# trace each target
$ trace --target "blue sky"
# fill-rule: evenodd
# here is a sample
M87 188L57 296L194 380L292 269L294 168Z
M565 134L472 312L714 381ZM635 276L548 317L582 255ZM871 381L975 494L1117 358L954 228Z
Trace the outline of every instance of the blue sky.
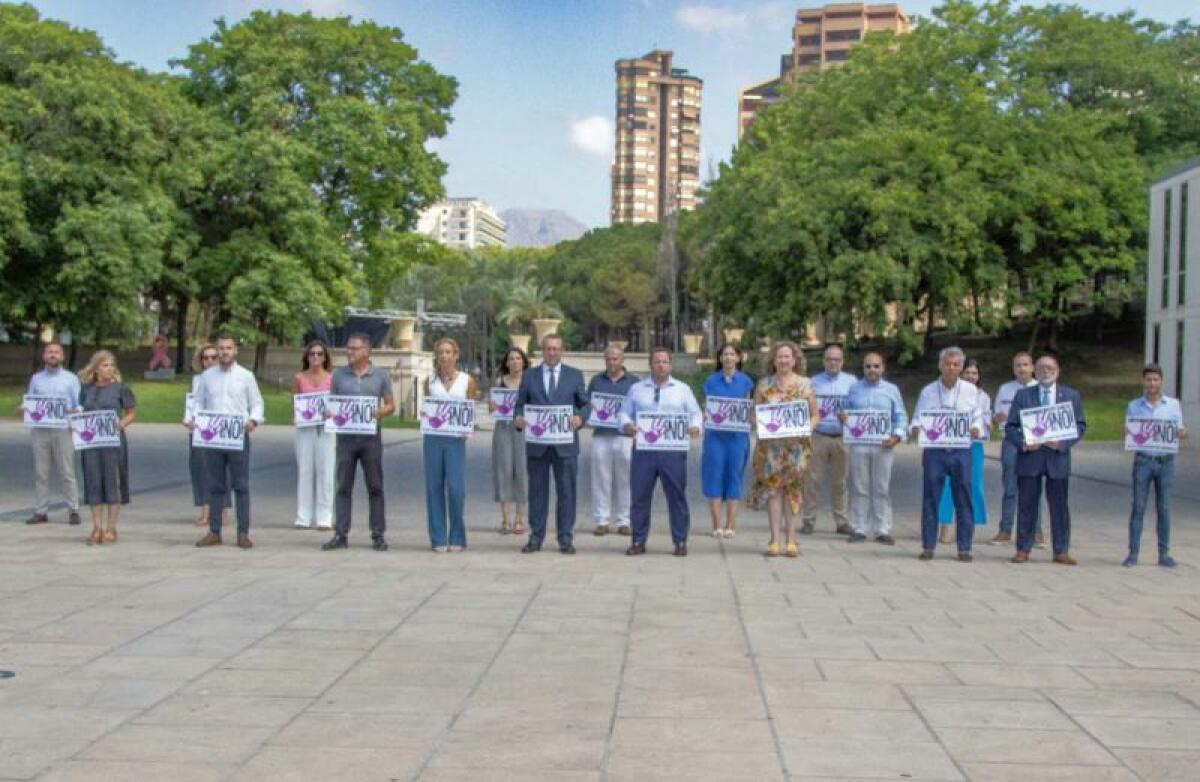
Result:
M726 159L736 140L736 100L739 89L777 74L780 55L790 50L790 34L795 8L818 6L823 2L756 0L288 0L268 4L246 0L124 0L112 3L93 0L32 0L43 15L97 31L119 57L152 70L166 70L169 59L183 55L189 45L210 35L215 17L234 21L257 7L366 18L401 28L423 58L461 82L449 136L437 143L437 152L450 164L445 186L451 196L479 195L498 208L560 208L593 227L608 224L612 120L614 108L614 60L665 47L676 52L676 64L703 78L702 153L706 162ZM1078 4L1093 11L1118 12L1134 6L1139 15L1167 22L1199 14L1194 0L1088 0ZM911 14L926 14L936 3L930 0L900 3Z

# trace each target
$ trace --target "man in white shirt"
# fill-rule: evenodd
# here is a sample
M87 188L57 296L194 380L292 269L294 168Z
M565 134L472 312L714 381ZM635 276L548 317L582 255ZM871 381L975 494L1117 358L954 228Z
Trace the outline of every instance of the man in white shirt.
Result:
M923 482L922 505L922 560L931 560L937 543L937 507L946 477L949 477L955 509L958 554L959 561L970 562L974 528L970 489L970 448L924 447L922 451ZM970 435L973 440L979 438L983 423L976 386L960 379L965 359L965 353L958 347L947 347L940 352L938 365L941 377L921 390L912 421L912 435L917 436L923 412L937 410L971 413Z
M812 436L812 454L803 492L804 500L800 533L813 534L823 485L828 489L837 534L851 535L854 531L849 522L847 511L847 494L848 453L842 439L842 427L839 419L847 394L856 381L854 374L842 371L844 352L840 345L830 344L825 349L823 357L824 370L810 379L818 401L819 419Z
M238 347L233 337L222 334L217 340L218 362L203 373L197 388L196 407L197 411L209 411L240 415L245 419L245 434L242 451L211 449L206 455L210 491L210 531L195 544L199 547L221 545L222 512L230 486L234 492L237 521L237 546L247 550L253 546L248 534L250 523L250 491L249 486L250 434L264 419L264 404L253 373L236 363Z
M68 505L69 517L68 524L79 525L79 496L75 471L75 454L70 430L66 428L32 428L30 433L33 447L35 478L34 482L35 511L26 524L40 524L48 522L48 512L51 499L51 468L58 473L59 483L57 487ZM81 386L76 375L63 367L64 353L62 345L51 341L43 347L43 369L30 378L27 393L31 395L58 397L65 400L69 411L79 407Z
M1017 508L1018 484L1016 465L1019 449L1005 438L1001 445L1001 461L1003 481L1003 494L998 533L991 539L990 544L1004 544L1011 543ZM1027 351L1019 351L1013 356L1012 365L1014 379L1003 384L998 391L993 406L993 427L1003 432L1013 400L1020 389L1035 386L1033 356ZM1041 523L1041 516L1039 511L1036 527L1035 544L1040 548L1045 546Z
M1156 511L1156 528L1158 548L1158 565L1173 569L1177 563L1170 554L1170 493L1175 475L1176 454L1137 450L1134 457L1133 472L1133 499L1129 525L1129 554L1122 564L1126 567L1136 566L1138 560L1144 515L1152 485L1155 491ZM1143 395L1128 403L1126 417L1154 419L1153 425L1176 426L1178 442L1187 439L1187 431L1183 423L1182 409L1177 399L1167 397L1162 393L1163 379L1162 369L1156 364L1148 364L1143 370Z
M687 556L686 543L690 528L690 514L686 497L688 451L639 450L635 443L631 465L631 498L630 518L632 529L632 542L625 554L632 556L644 554L650 527L650 512L655 483L661 480L666 497L675 556ZM672 353L667 347L655 347L650 354L650 376L633 385L629 390L621 409L620 420L623 432L631 436L636 436L638 412L682 413L688 415L688 434L692 439L699 435L703 417L693 392L687 384L671 377Z

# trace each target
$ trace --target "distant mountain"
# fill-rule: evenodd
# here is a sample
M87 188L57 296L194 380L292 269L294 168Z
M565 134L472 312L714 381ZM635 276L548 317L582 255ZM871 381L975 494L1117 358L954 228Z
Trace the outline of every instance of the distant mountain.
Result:
M506 242L508 247L553 245L561 241L579 238L589 229L586 225L561 210L507 209L499 214L507 225Z

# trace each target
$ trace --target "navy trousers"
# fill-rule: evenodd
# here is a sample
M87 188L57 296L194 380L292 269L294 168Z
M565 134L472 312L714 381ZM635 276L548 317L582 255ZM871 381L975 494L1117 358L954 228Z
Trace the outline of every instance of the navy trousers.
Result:
M553 448L547 448L542 457L527 456L528 494L528 515L530 527L530 542L540 547L546 535L549 509L550 474L553 470L556 497L556 533L559 547L572 543L576 512L577 456L562 457Z
M1041 497L1043 479L1049 510L1053 552L1055 556L1068 553L1070 541L1070 517L1068 503L1068 478L1053 479L1044 473L1033 476L1018 476L1018 523L1017 550L1027 553L1032 550Z
M957 545L959 553L971 551L975 527L970 494L971 449L925 448L922 453L923 481L921 528L923 549L932 550L937 546L938 528L937 507L947 476L955 509L955 518L967 521L956 525Z
M666 497L672 538L676 544L686 542L690 526L690 516L686 498L687 472L687 452L640 451L635 448L632 455L630 481L631 485L631 497L630 518L633 543L645 545L650 529L650 514L655 483L660 480Z
M250 523L250 497L249 476L250 454L250 437L247 433L242 451L205 449L205 465L208 475L210 513L209 522L209 531L220 536L222 527L222 509L229 506L228 496L230 489L234 494L238 534L248 534Z

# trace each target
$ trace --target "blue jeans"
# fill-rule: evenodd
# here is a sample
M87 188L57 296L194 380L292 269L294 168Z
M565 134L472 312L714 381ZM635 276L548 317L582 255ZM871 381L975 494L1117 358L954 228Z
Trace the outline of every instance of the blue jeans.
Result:
M686 497L688 454L683 452L653 451L640 451L635 448L631 459L631 503L630 516L633 543L644 545L648 537L651 521L651 507L656 480L661 482L666 499L672 540L675 544L686 543L690 528L690 515Z
M974 529L970 490L971 455L968 449L924 448L922 454L923 480L921 528L923 549L933 550L937 543L937 505L944 482L949 476L956 517L969 522L956 525L956 538L959 552L971 552Z
M975 441L970 446L971 462L970 482L971 486L972 510L975 526L983 526L987 524L987 517L984 487L984 459L983 442ZM955 510L950 479L947 476L938 506L938 523L944 526L955 522ZM965 518L962 523L970 523Z
M238 534L248 534L250 523L250 489L249 484L250 448L250 436L246 434L242 451L214 449L205 449L205 465L208 474L209 500L210 509L209 528L211 533L220 535L222 527L222 509L229 506L228 495L231 489L234 494Z
M1132 469L1132 507L1129 524L1129 553L1135 556L1139 553L1144 516L1152 484L1154 488L1157 521L1156 526L1159 559L1169 555L1170 541L1170 520L1169 505L1170 493L1174 478L1174 455L1154 456L1138 453L1135 457Z
M1003 493L999 528L999 532L1013 533L1018 504L1018 477L1016 471L1017 458L1020 452L1017 446L1006 440L1002 442L1000 459L1002 467ZM1043 534L1043 529L1039 504L1035 527L1035 534Z
M466 536L464 520L465 489L465 462L466 442L464 438L434 435L426 435L423 439L423 453L428 533L432 548L447 546L466 546ZM447 511L449 519L449 530L447 536Z

